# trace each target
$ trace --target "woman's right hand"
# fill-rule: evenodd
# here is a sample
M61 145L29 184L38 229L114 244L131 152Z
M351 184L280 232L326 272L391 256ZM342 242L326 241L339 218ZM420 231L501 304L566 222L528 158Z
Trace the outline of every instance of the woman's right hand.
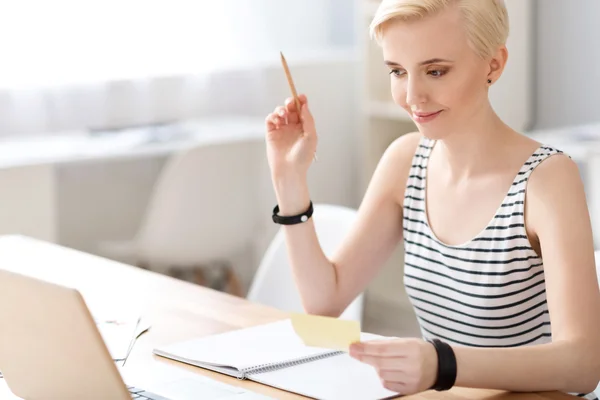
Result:
M314 120L312 115L308 108L307 99L305 95L298 96L301 109L299 113L292 97L285 100L285 105L276 107L274 111L266 117L266 130L267 156L272 175L277 176L291 174L303 176L307 173L317 148L317 138Z

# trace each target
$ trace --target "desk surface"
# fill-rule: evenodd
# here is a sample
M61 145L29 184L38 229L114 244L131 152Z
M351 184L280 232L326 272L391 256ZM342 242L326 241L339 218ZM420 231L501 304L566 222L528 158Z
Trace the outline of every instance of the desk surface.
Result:
M156 346L274 321L285 318L286 313L225 294L87 254L28 238L17 236L2 236L0 240L0 264L2 268L58 283L78 288L85 299L92 313L96 315L107 315L142 308L144 317L148 318L152 328L138 340L122 373L143 376L145 371L158 365L171 367L176 371L197 373L233 385L242 386L250 390L281 399L299 399L303 397L249 381L245 381L169 360L153 355L151 350ZM408 400L435 399L474 399L515 400L569 399L573 397L561 393L527 394L506 393L494 390L480 390L455 388L446 393L430 392L404 397ZM0 399L11 398L4 382L0 378Z

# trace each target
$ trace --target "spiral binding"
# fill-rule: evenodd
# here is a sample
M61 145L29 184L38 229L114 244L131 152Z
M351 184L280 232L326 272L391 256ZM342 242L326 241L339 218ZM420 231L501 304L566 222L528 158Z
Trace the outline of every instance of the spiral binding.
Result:
M254 375L273 371L291 367L298 365L323 359L339 355L345 353L342 351L335 351L322 354L308 358L301 358L293 360L288 361L283 363L276 363L264 364L244 369L240 371L241 375L240 379L244 379L250 375Z

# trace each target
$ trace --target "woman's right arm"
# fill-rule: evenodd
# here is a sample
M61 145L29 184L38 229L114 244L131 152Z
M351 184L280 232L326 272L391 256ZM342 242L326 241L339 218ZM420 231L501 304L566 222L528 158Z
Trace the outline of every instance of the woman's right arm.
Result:
M356 221L341 245L331 257L327 258L320 246L312 219L297 225L283 225L288 254L294 277L307 313L338 317L345 309L368 285L398 244L402 237L402 200L412 158L419 140L419 134L409 134L403 136L390 145L379 162L359 209ZM288 98L285 106L279 107L267 117L267 147L273 183L281 215L295 215L306 211L311 200L307 183L307 174L316 146L317 137L313 119L307 105L306 96L300 96L302 110L300 119L293 102Z

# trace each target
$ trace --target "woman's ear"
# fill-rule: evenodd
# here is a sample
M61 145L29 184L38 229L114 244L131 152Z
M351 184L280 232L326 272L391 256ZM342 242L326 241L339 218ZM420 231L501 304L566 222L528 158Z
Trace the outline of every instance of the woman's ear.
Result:
M488 83L493 83L497 81L500 77L504 69L508 59L508 51L506 46L502 46L493 54L489 60L489 64Z

